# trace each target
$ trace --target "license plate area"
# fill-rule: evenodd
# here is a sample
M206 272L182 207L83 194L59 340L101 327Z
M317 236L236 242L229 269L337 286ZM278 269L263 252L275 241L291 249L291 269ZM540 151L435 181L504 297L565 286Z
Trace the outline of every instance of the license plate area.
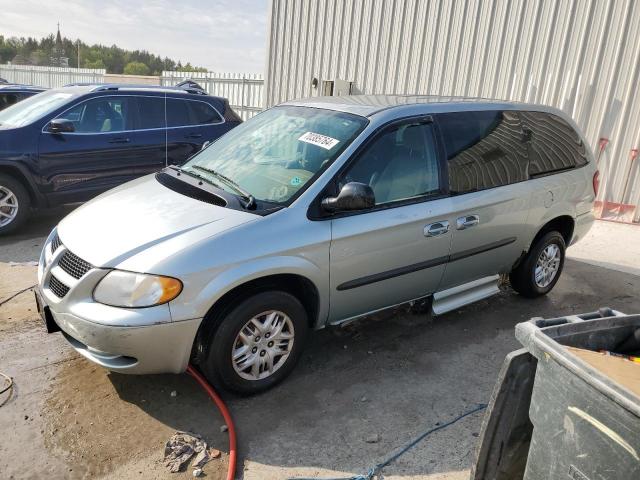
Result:
M37 310L42 319L48 334L49 333L53 333L61 331L60 327L57 324L49 307L44 304L37 290L34 290L34 292Z

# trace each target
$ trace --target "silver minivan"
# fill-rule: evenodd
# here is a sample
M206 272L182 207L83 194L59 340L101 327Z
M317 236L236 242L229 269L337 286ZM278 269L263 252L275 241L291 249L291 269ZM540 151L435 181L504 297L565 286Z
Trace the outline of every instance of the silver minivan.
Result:
M406 302L424 301L436 315L497 293L501 274L508 274L513 288L526 298L544 295L554 287L562 271L566 247L583 237L593 223L592 207L598 180L592 153L573 121L561 111L543 106L479 99L399 96L349 96L291 101L263 112L221 137L180 167L172 166L109 191L70 213L51 233L39 259L37 303L50 332L59 330L82 356L111 370L124 373L183 372L192 361L214 384L239 393L254 393L270 387L288 375L299 358L309 331L342 323Z

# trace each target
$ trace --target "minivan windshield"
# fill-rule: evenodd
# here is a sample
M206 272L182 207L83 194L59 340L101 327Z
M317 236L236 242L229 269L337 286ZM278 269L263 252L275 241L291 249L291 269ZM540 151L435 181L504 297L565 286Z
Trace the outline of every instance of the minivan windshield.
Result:
M183 170L233 194L249 195L258 200L281 204L288 202L299 190L303 189L322 168L330 164L356 137L368 123L365 117L317 108L293 106L282 106L270 109L256 116L233 129L194 157L183 166Z
M0 127L7 128L15 128L27 125L35 121L68 102L74 95L71 93L52 90L35 95L13 105L4 110L0 111Z

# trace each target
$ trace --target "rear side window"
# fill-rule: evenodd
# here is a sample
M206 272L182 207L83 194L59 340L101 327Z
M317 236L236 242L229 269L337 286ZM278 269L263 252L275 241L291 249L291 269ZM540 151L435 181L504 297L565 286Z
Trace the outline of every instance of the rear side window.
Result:
M136 97L136 101L138 106L138 119L136 127L138 129L146 129L165 128L165 112L164 97Z
M521 123L517 112L507 111L479 111L477 112L460 112L440 114L437 117L446 150L450 193L460 194L502 186L527 180L528 152Z
M194 125L201 125L218 123L222 122L222 118L214 108L210 104L199 101L188 101L187 104L190 111L190 119Z
M189 109L186 100L166 98L167 125L169 128L174 127L187 126L191 124L189 118Z
M540 112L520 112L526 136L530 138L529 145L529 154L530 158L529 175L532 177L545 175L582 166L588 163L587 151L578 133L565 121L556 115Z

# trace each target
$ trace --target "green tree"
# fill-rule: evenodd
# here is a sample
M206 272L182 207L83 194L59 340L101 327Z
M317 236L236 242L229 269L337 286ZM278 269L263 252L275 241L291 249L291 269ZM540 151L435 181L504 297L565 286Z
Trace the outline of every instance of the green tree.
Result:
M149 67L144 63L136 61L131 61L125 65L123 72L126 75L149 75L150 71Z
M192 66L188 61L188 63L182 66L176 68L177 71L188 72L207 72L207 69L202 67L196 67Z

